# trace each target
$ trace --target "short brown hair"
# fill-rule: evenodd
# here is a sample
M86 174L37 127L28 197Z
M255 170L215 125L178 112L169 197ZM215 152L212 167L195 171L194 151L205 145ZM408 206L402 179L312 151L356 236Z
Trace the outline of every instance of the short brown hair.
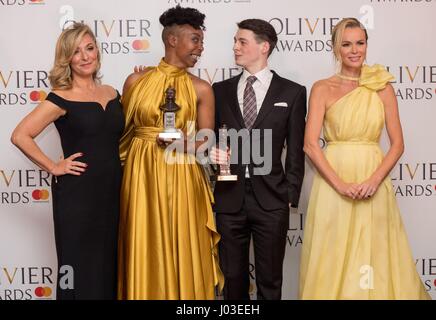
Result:
M264 20L260 19L247 19L237 23L238 28L242 29L251 30L255 35L257 42L265 41L269 43L270 47L269 51L268 56L272 53L275 47L278 40L277 34L273 26L268 22Z

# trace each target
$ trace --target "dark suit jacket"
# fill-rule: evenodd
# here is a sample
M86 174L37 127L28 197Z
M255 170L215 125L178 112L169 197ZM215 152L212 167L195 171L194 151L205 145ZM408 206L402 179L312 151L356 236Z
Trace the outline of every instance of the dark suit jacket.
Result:
M279 76L274 71L272 81L252 129L272 129L272 145L267 147L271 147L272 155L272 160L271 172L265 175L253 175L253 168L263 166L251 161L248 165L252 187L260 206L265 210L270 211L285 208L291 202L293 207L297 207L304 175L305 155L303 150L306 108L306 91L305 87ZM242 74L213 85L215 97L216 118L215 131L224 123L230 129L240 130L245 127L237 96L237 90L238 82ZM214 190L215 204L213 209L217 212L230 213L239 211L243 203L245 188L245 165L241 162L243 143L244 138L240 138L238 145L238 164L231 164L232 174L238 174L238 182L217 182ZM261 154L264 150L265 132L260 130L260 141L251 141L255 143L260 142ZM281 160L283 148L287 145L285 165L284 171ZM287 103L287 107L275 106L274 103ZM232 151L232 163L235 153Z

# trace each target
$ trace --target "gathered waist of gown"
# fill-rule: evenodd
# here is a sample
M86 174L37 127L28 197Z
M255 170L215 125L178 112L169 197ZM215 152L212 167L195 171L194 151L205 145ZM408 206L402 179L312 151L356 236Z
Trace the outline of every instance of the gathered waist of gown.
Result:
M156 138L159 133L163 130L161 127L135 127L134 133L134 137L151 142L156 142Z
M163 127L135 127L134 134L134 138L140 139L149 142L156 143L156 138L159 133L163 132ZM183 150L178 149L174 149L176 156L168 159L168 164L197 164L196 159L196 154L184 153ZM165 149L160 149L163 151ZM175 152L177 151L182 151L180 152Z
M365 146L379 146L379 143L374 141L369 141L362 140L358 141L327 141L327 146L345 146L349 145L358 146L360 145Z

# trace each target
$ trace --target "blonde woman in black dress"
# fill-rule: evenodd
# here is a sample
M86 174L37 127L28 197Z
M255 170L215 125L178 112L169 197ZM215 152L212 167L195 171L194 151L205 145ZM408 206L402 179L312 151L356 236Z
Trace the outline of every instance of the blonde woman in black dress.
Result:
M73 26L63 31L57 42L55 61L49 77L53 90L39 105L18 124L11 137L12 142L31 160L41 168L53 174L52 189L55 238L60 273L58 277L57 299L114 299L116 291L117 235L119 212L119 195L121 176L121 169L118 149L120 137L124 128L124 120L118 92L111 87L100 83L98 75L100 67L100 55L94 35L88 26L76 22ZM51 122L55 124L60 136L64 156L58 161L51 159L39 148L34 140Z

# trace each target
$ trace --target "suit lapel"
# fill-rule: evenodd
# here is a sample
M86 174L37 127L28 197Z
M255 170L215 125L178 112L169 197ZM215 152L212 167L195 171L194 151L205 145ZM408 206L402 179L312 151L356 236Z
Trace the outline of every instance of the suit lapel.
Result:
M270 85L259 112L257 117L253 126L253 128L256 128L268 114L268 113L272 111L274 107L274 103L273 105L275 99L278 95L280 91L280 83L277 75L273 70L273 76Z
M237 76L229 80L229 93L230 93L228 98L229 100L229 106L235 118L238 122L240 124L241 128L245 128L245 124L243 118L240 108L237 95L238 83L242 73Z

